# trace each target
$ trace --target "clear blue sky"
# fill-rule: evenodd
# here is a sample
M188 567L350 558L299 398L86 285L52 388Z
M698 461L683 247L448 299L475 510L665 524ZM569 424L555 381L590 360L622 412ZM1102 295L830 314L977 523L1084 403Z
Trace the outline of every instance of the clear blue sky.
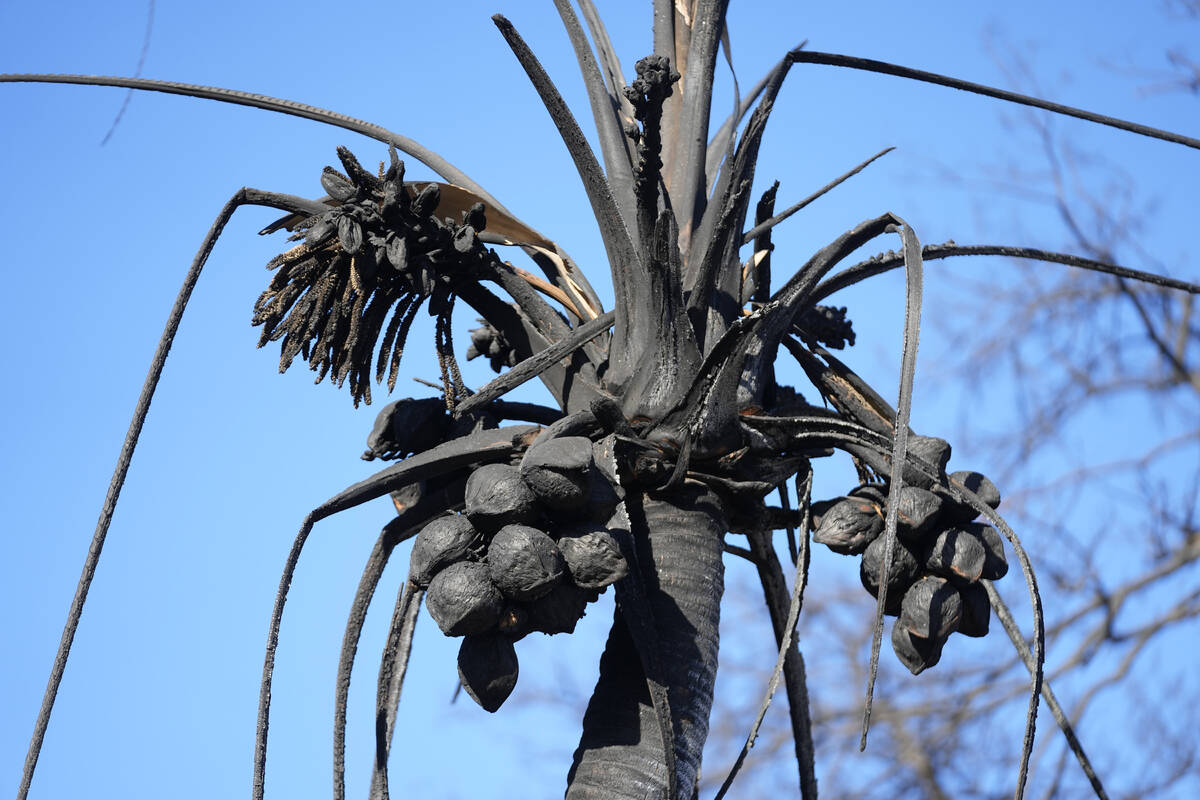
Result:
M175 345L122 498L59 698L32 795L36 797L223 797L247 792L263 640L280 567L305 511L372 470L358 459L378 406L354 410L347 396L299 369L276 375L277 352L256 350L249 309L268 278L262 267L285 243L255 235L272 213L240 211L218 246ZM8 230L0 256L8 376L1 396L0 651L0 785L15 786L44 683L119 443L177 284L217 209L241 185L317 197L320 170L345 143L367 164L386 156L382 145L316 123L203 101L142 93L134 97L111 141L99 146L125 96L115 89L2 85L0 214ZM249 90L320 105L384 125L436 149L575 256L597 286L608 285L596 232L569 158L489 16L504 10L538 53L581 118L588 112L569 45L550 3L211 3L158 3L144 76ZM790 223L776 253L777 274L861 219L889 210L908 218L925 241L990 241L1058 247L1065 238L1043 206L945 183L946 172L970 178L1037 145L1010 134L1001 121L1019 112L947 90L808 65L793 69L767 133L758 179L781 178L780 203L790 203L886 145L900 149ZM1108 67L1161 65L1163 51L1197 33L1129 2L998 3L736 3L729 17L735 65L745 88L797 42L1027 90L997 64L1014 49L1024 55L1052 99L1197 135L1195 100L1135 92L1142 79ZM592 610L577 637L538 637L520 644L523 673L510 707L488 716L467 700L450 706L456 647L423 618L402 707L392 774L417 797L559 797L611 607ZM296 575L279 649L267 790L272 797L317 797L328 791L334 673L344 619L363 563L390 508L380 502L319 525ZM146 2L83 2L0 3L0 72L133 73L146 24ZM1179 188L1200 185L1197 155L1176 147L1066 121L1060 127L1150 180L1163 201L1149 238L1162 234L1169 263L1186 247L1177 231L1196 209ZM402 567L387 574L363 638L352 699L348 777L350 796L365 795L377 657ZM846 297L861 341L851 361L891 396L898 357L899 281L882 280L876 290ZM627 72L650 48L648 3L600 3ZM936 381L937 330L929 326L919 365L915 428L940 434L956 411L920 388L923 374ZM435 378L429 325L413 330L398 396L429 394L407 376ZM477 387L489 374L473 368L466 380ZM844 472L824 495L844 489Z

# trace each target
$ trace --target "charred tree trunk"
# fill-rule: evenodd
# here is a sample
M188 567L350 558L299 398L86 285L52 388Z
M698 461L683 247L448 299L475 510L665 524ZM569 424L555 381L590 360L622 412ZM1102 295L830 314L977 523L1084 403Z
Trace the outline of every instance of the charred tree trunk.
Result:
M662 681L667 688L672 715L678 798L692 800L698 778L703 747L707 736L718 658L719 606L723 590L722 543L726 529L725 514L717 497L701 484L690 482L664 495L638 495L632 492L626 500L642 579L655 626L653 646ZM641 662L625 618L635 610L619 605L600 666L600 676L584 718L583 733L568 780L567 799L664 798L668 785L662 738Z

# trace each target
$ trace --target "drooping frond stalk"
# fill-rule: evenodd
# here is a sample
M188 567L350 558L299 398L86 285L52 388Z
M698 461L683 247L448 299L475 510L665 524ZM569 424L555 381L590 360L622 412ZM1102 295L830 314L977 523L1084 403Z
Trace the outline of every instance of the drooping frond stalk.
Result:
M308 119L346 129L391 145L415 158L450 182L469 189L507 213L507 209L481 186L436 153L413 140L374 124L329 110L289 100L223 88L148 79L101 76L47 74L0 74L0 82L27 82L111 86L167 93L212 100L277 112Z
M893 426L892 468L888 484L889 493L883 535L885 544L882 565L877 579L878 591L860 748L865 751L882 638L883 620L888 590L888 579L896 544L900 492L904 484L904 465L907 459L912 396L919 336L923 281L923 268L920 243L910 226L900 221L897 227L903 241L903 251L906 276L905 314L902 344L899 394Z
M892 75L953 88L1084 120L1200 150L1200 139L1182 135L1021 94L947 76L870 59L820 52L804 51L794 54L795 63L809 63L845 67Z
M185 277L169 315L141 390L115 466L70 608L28 749L18 790L18 800L27 797L55 701L78 626L116 508L145 420L173 342L190 298L215 243L234 212L243 205L258 205L293 211L311 209L311 200L244 188L234 194L215 219Z

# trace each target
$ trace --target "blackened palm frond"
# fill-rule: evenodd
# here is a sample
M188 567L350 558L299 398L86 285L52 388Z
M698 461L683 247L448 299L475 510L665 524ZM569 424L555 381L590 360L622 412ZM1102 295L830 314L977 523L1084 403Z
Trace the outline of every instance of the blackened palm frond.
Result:
M645 308L659 333L652 350L647 350L625 393L623 411L627 418L660 419L679 402L701 364L701 352L689 319L681 285L682 266L678 243L678 229L675 218L668 208L659 214L649 255L650 289Z
M1044 261L1112 275L1194 294L1200 294L1200 285L1148 272L1128 268L1080 256L1033 248L992 245L961 245L948 243L937 245L928 245L923 248L922 256L925 261L958 256L990 255ZM885 253L856 264L832 276L817 287L812 297L815 303L841 289L865 279L885 272L903 265L903 255L894 253Z
M681 6L674 0L653 0L653 50L654 54L668 59L675 70L682 76L686 72L687 62L686 50L690 35L690 19L685 22L680 17ZM665 164L670 165L674 163L683 85L682 78L678 88L665 103L662 129L663 143L662 156ZM665 188L670 189L671 172L669 167L663 176Z
M1038 707L1044 678L1045 644L1045 627L1042 600L1032 563L1019 537L999 514L972 492L958 490L958 495L1000 531L1008 541L1017 557L1030 597L1033 615L1033 655L1034 667L1031 671L1031 689L1014 800L1021 800L1024 794L1034 740Z
M335 707L333 737L333 800L345 800L345 736L349 690L352 671L356 658L358 644L368 610L385 567L396 545L402 540L398 533L397 518L384 527L368 559L360 579L346 624L338 666L335 694Z
M720 800L725 797L755 742L759 729L775 693L786 665L790 664L792 673L787 683L797 757L800 765L800 789L803 800L817 800L811 725L803 660L793 640L807 582L810 563L808 525L805 519L801 527L804 533L796 561L792 592L789 600L781 565L770 542L770 533L762 531L749 535L752 558L757 567L773 626L778 649L777 660L749 734L728 774L714 798ZM808 499L801 496L801 502L807 513ZM812 483L810 469L808 484Z
M1041 693L1065 738L1069 747L1076 758L1099 800L1109 800L1109 796L1076 734L1072 724L1053 691L1048 680L1043 679ZM981 580L991 605L1009 638L1032 677L1036 677L1038 665L1009 608L997 591L992 581Z
M781 62L780 68L772 72L760 99L731 158L726 158L713 189L713 202L703 210L689 259L689 288L698 284L698 269L695 263L704 249L711 246L710 238L720 223L718 215L725 213L723 207L736 187L744 183L753 183L760 145L774 104L792 63L790 51ZM748 197L743 199L736 213L738 229L744 224L749 202ZM722 241L720 246L728 253L731 261L740 241ZM737 240L736 235L730 235L730 239Z
M889 147L882 150L793 205L782 212L767 219L757 220L754 227L742 234L741 243L746 244L758 236L782 222L797 212L821 197L842 183L860 172L876 160L894 150L896 147Z
M334 771L334 798L340 800L344 797L344 768L346 713L351 677L359 640L368 611L383 571L395 547L415 535L432 518L461 503L465 482L461 477L430 481L408 486L393 498L399 514L384 526L364 569L347 620L338 667L335 695L335 718L333 739Z
M736 232L741 228L748 203L750 181L743 181L731 187L725 196L714 228L709 236L694 238L693 243L706 245L702 258L692 259L690 265L699 267L693 274L693 283L688 294L688 312L702 351L711 348L741 311L740 300L740 263L736 256ZM709 206L710 211L718 208L715 203Z
M618 120L622 130L633 124L633 109L623 95L622 90L627 84L618 56L596 7L592 0L579 0L579 5L597 52L600 64L603 70L608 90L616 105Z
M509 21L500 14L492 18L526 73L559 131L580 176L601 233L611 267L617 315L608 376L609 383L619 385L628 379L645 344L654 332L633 330L630 310L645 287L644 270L632 241L618 210L610 188L583 134L565 102L540 63Z
M467 303L498 330L503 331L505 347L510 349L514 362L519 362L541 352L559 340L545 335L526 312L518 296L516 305L505 302L480 284L465 284L459 287L458 296ZM589 352L593 347L585 343L569 362L559 361L548 364L537 375L563 409L569 413L589 406L594 399L603 395L596 369L606 361L606 353ZM603 339L605 334L601 332L594 338Z
M635 227L635 205L633 185L633 161L622 122L619 102L607 88L591 47L569 0L554 0L577 57L588 95L610 186L615 200L626 227L631 230Z
M906 276L905 315L902 345L899 395L893 425L892 463L883 536L884 542L883 560L877 580L878 590L868 682L866 694L860 750L865 749L872 708L872 703L882 637L884 611L888 592L888 580L891 563L896 548L899 499L904 479L904 467L908 452L909 422L919 336L923 281L923 266L920 242L911 227L899 219L894 229L902 236Z
M775 404L778 392L774 366L776 348L766 347L766 342L754 342L749 349L738 387L738 408L770 407ZM751 302L758 308L769 302L771 278L771 252L773 248L770 228L755 238L751 255L742 271L739 295L739 308ZM779 184L777 180L762 195L756 206L755 218L757 223L772 215ZM795 562L794 533L789 529L790 551Z
M212 100L287 114L347 129L390 145L410 155L450 182L470 189L498 208L507 211L504 206L482 187L439 155L415 141L374 124L329 110L289 100L224 88L138 78L58 74L0 74L0 82L30 82L109 86L167 93Z
M287 195L274 194L253 189L241 189L233 195L218 214L186 274L161 335L149 370L140 392L106 495L71 604L28 749L18 790L19 800L27 797L58 691L81 616L130 464L168 355L190 298L213 247L234 212L243 205L259 205L294 212L309 208L309 201Z
M852 68L901 77L953 88L1092 122L1200 150L1200 140L1179 134L1024 95L938 74L869 59L821 52L802 52L795 55L796 63L809 63Z
M786 55L754 85L744 98L740 98L737 108L724 121L709 143L706 156L706 166L707 182L706 191L710 196L721 165L739 124L770 83L774 82L780 73L790 68L790 59ZM796 49L804 47L803 43Z
M680 227L681 249L689 253L691 237L705 206L704 188L707 184L704 174L712 96L711 92L718 48L724 24L728 0L696 0L692 15L686 67L678 63L676 68L682 73L681 100L675 146L668 163L672 204Z
M376 713L376 745L373 762L374 766L370 790L370 800L386 800L389 796L387 763L394 731L398 704L405 679L416 624L425 590L406 580L399 589L386 644L383 651L377 686Z
M475 393L457 405L456 413L461 415L480 408L543 372L548 366L567 357L613 325L616 313L611 311L575 329L565 338L541 350L482 387Z

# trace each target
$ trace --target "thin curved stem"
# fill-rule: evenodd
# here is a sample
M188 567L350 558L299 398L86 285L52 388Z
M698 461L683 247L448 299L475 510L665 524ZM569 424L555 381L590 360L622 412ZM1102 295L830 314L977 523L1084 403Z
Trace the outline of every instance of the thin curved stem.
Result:
M925 261L950 257L988 255L1039 260L1117 276L1193 294L1200 294L1200 285L1069 254L1033 248L992 245L972 245L966 246L949 243L922 247L922 257ZM903 255L896 253L876 257L856 264L832 276L816 287L810 299L814 305L841 289L870 277L895 269L903 264Z
M1098 798L1102 800L1109 800L1108 794L1076 734L1073 726L1061 706L1048 681L1043 681L1041 692L1066 740ZM1023 662L1033 677L1037 667L1031 652L1010 610L995 588L992 581L982 581L992 607Z
M23 800L27 797L54 704L82 613L124 482L161 374L188 302L210 253L235 210L243 204L262 205L292 211L305 207L309 201L287 195L280 195L244 188L234 194L221 210L204 239L183 281L171 310L144 382L114 470L70 608L26 756L17 798Z
M877 580L878 590L868 681L859 750L865 750L871 717L872 703L882 639L883 619L888 590L888 573L897 542L897 530L899 498L903 485L916 358L918 348L923 279L923 266L920 243L911 227L902 222L898 230L902 238L906 276L906 297L899 394L893 430L892 461L884 529L884 549L883 560Z
M947 76L875 60L844 55L810 51L797 51L789 54L796 63L809 63L843 67L885 74L934 84L978 94L1013 103L1024 105L1174 143L1200 150L1200 140L1174 133L1029 96Z
M0 74L0 82L25 82L109 86L159 92L213 100L291 115L346 129L394 146L417 159L448 181L475 192L488 203L513 216L504 206L482 187L435 152L411 139L369 122L326 109L285 99L224 88L150 79L68 74Z
M425 591L407 580L399 591L386 645L382 656L377 688L376 727L376 748L370 793L371 800L389 800L387 764L394 732L397 709L405 677L421 603Z

